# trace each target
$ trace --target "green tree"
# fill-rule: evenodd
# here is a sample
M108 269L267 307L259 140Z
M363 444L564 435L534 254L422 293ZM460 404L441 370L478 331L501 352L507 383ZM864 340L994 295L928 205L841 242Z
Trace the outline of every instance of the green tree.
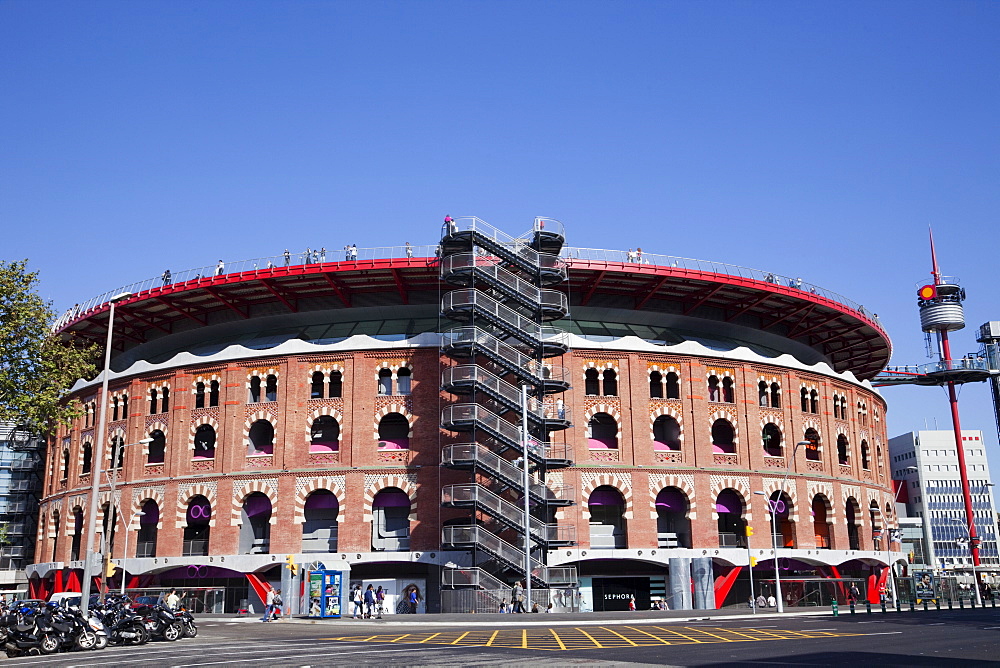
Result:
M65 394L77 379L93 377L96 372L97 346L82 345L71 336L57 337L52 335L51 328L55 313L50 302L43 300L37 293L38 274L27 270L27 260L6 262L0 261L0 420L27 425L43 434L59 423L64 423L76 414L77 407L64 401Z

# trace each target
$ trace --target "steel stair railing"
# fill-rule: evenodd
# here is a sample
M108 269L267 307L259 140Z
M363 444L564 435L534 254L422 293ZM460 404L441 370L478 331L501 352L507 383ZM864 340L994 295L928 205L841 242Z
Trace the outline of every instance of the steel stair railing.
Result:
M473 316L485 319L509 336L536 350L542 350L545 357L564 353L568 348L568 333L558 328L541 325L498 302L481 291L474 289L458 289L445 294L442 300L442 311L447 317L457 320L471 320Z
M442 258L440 269L442 279L468 287L472 285L476 278L495 288L510 298L519 302L526 308L537 309L545 321L565 317L568 313L568 301L566 295L556 290L544 289L520 278L502 267L499 258L471 253L460 253Z
M558 283L566 279L566 262L556 255L540 253L531 246L531 240L512 237L482 220L474 217L455 219L451 230L446 223L442 228L442 240L464 236L468 238L470 246L478 246L488 250L530 274L539 274L549 282Z
M460 526L447 526L442 528L442 541L445 545L462 546L476 546L490 554L506 567L523 572L525 561L525 553L483 527L476 525L464 525ZM530 575L533 581L544 586L570 586L576 583L575 567L548 567L535 558L530 558Z
M469 483L442 487L442 505L458 507L473 506L493 517L503 524L524 535L524 510L513 503L506 500L479 484ZM556 544L565 545L575 543L573 527L547 524L536 518L529 516L529 530L533 541L543 545Z
M523 470L489 449L477 443L465 443L445 446L442 451L442 463L446 466L455 467L476 465L484 469L510 487L519 488L523 483ZM529 476L529 497L539 503L565 505L573 503L575 487L568 485L546 485L533 476Z
M484 392L495 399L508 410L517 412L520 408L520 389L477 365L460 365L446 368L442 373L442 385L449 391L455 393L471 392L475 390ZM538 423L559 421L568 424L570 417L570 409L557 400L541 400L530 396L527 408L529 418Z
M480 352L506 371L524 380L537 387L545 387L551 391L562 391L568 384L568 369L560 366L548 366L521 352L514 347L498 339L491 334L477 327L458 327L442 334L442 346L452 355L464 350L469 350L472 356Z
M504 590L509 589L510 585L497 578L481 568L474 567L470 568L445 568L442 572L442 582L443 586L460 587L472 587L477 589L494 590Z
M441 424L447 429L458 431L471 431L477 429L483 430L496 440L505 448L510 448L520 452L523 448L518 427L478 404L452 404L443 408L441 414ZM527 447L529 459L538 462L553 460L570 460L571 448L568 444L557 444L532 440Z

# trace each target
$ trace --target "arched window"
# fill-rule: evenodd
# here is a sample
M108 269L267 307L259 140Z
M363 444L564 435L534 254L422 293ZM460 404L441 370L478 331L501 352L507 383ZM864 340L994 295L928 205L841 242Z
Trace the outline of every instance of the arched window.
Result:
M813 525L816 548L821 549L832 549L830 530L830 525L828 519L828 514L831 508L829 501L824 495L817 494L813 499L812 504Z
M62 456L62 480L66 480L69 476L70 462L70 453L68 449L64 449Z
M149 391L150 398L149 401L149 414L154 414L158 413L158 393L157 389L153 388ZM117 400L116 402L116 413L117 411Z
M378 395L392 395L392 372L388 369L381 369L378 374Z
M71 561L76 561L80 560L81 552L82 540L84 525L84 517L82 508L76 507L73 512L73 520L74 526L71 545Z
M876 450L876 459L877 465L880 469L883 465L882 452L881 446L877 443Z
M859 528L861 520L860 507L855 499L851 496L846 503L845 514L848 532L849 546L849 550L861 550L861 545Z
M680 450L680 425L674 417L667 415L662 415L657 417L653 424L654 451L659 451Z
M205 384L201 382L197 382L195 390L195 408L198 409L205 408Z
M727 376L722 380L722 401L728 403L735 403L734 390L734 380Z
M821 446L819 433L813 428L808 428L804 433L804 440L810 444L806 446L805 454L807 460L814 461L821 461Z
M690 522L687 516L689 506L687 498L683 491L675 487L666 487L659 492L655 500L655 507L657 514L657 548L687 548L691 547L690 535L691 537Z
M795 536L795 529L794 524L791 520L791 515L792 505L790 497L786 494L774 491L769 498L769 510L775 513L776 521L776 529L775 538L778 545L790 548L796 547ZM775 524L770 524L774 528Z
M814 414L818 414L819 410L819 395L817 390L812 390L810 393L810 412Z
M410 368L402 367L396 372L396 381L397 383L396 394L401 395L409 395L411 392L411 382L412 378Z
M410 523L409 518L411 505L410 500L406 493L395 487L382 489L375 497L372 503L372 550L377 551L409 551Z
M780 386L777 382L770 384L770 402L772 408L781 408L781 401Z
M147 464L160 464L165 462L165 449L166 443L164 433L158 429L150 432L149 437L153 439L148 445L148 451Z
M599 374L596 369L587 369L585 373L585 394L588 396L598 396L600 393L600 385Z
M760 381L758 384L758 395L759 405L762 407L769 407L769 396L768 387L765 381Z
M123 438L119 436L114 436L111 440L111 446L109 456L111 463L111 468L116 469L122 468L125 448L124 447L125 443Z
M302 553L330 553L337 552L339 503L334 493L325 489L318 489L310 494L304 505L304 515L305 521L302 526Z
M590 420L588 424L588 445L590 449L618 449L618 426L616 421L610 414L601 412L595 414Z
M870 457L869 446L866 440L862 440L860 445L861 453L861 462L863 470L870 470Z
M210 388L209 407L219 407L220 383L216 380L212 380L210 384Z
M409 423L405 416L397 412L392 412L384 416L380 421L378 427L379 445L379 449L392 450L402 450L409 449L410 445L409 432Z
M142 504L141 511L143 515L139 517L139 528L136 546L136 558L156 557L157 529L160 512L157 503L152 499L147 499Z
M727 488L721 491L716 500L715 507L718 518L717 526L718 526L719 547L746 547L745 524L742 518L744 509L743 497L734 489Z
M261 380L259 376L253 376L250 380L248 399L248 403L259 403L261 400Z
M339 445L340 427L336 419L328 415L321 415L314 420L311 427L311 438L309 451L314 453L335 452L339 451Z
M85 442L82 447L82 451L81 474L88 474L91 472L93 452L92 444L89 442Z
M203 424L196 428L194 443L194 459L214 459L216 447L216 431L211 425Z
M274 426L267 420L262 419L254 422L249 429L248 438L248 455L273 454L274 446Z
M118 421L118 398L113 396L111 401L112 407L112 421Z
M241 554L268 554L270 541L270 522L272 514L272 505L270 499L264 494L260 492L255 492L248 495L244 501L241 514L242 523L240 528L239 541L239 549Z
M212 515L212 507L206 496L197 495L190 499L186 513L186 524L183 537L183 556L205 556L209 555L210 533L210 522Z
M120 398L120 419L125 421L128 417L128 399L129 399L127 394L123 394Z
M663 377L661 373L655 370L650 373L650 398L664 398L664 386Z
M169 411L170 399L170 393L169 388L164 387L162 390L160 412L162 413L166 413Z
M713 453L732 454L736 452L735 443L735 431L732 424L728 420L720 418L713 423L711 431L713 447Z
M722 401L720 382L717 376L713 375L708 378L708 400L712 402L717 402Z
M588 507L590 514L590 549L614 549L627 547L627 528L624 516L625 508L625 501L621 493L612 486L600 486L591 493L588 500Z
M267 402L277 402L277 395L278 381L276 376L272 375L268 375L266 379L265 390L265 398Z
M618 396L617 383L617 373L611 369L606 369L603 373L603 392L604 396Z
M102 535L108 536L109 553L113 554L114 543L118 524L117 509L115 505L106 503L101 506L101 513L103 517L102 528Z
M339 371L334 371L330 374L329 389L328 397L332 398L338 398L343 396L343 374Z
M680 389L679 378L676 373L671 372L666 375L666 399L680 399Z
M809 412L809 399L808 390L804 387L800 389L801 409L802 412Z
M52 561L54 562L58 561L58 546L60 534L62 533L61 528L61 517L59 511L57 510L53 512L52 521L54 532L54 536L52 544Z
M310 398L315 399L324 398L325 381L324 374L320 371L316 371L312 374Z
M780 430L774 423L766 423L762 430L762 441L765 454L772 457L783 457L782 439Z
M835 394L833 401L833 415L835 419L840 419L840 404L839 399Z
M838 463L842 465L847 465L850 463L849 456L849 443L845 434L839 434L837 440Z

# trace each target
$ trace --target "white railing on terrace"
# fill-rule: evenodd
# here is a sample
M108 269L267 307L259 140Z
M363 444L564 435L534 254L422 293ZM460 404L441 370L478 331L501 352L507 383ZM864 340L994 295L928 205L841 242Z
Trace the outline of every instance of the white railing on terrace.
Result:
M767 282L799 290L828 299L850 309L875 322L884 330L877 316L862 305L839 294L800 279L731 264L673 256L615 250L565 247L560 256L566 260L602 261L666 267L725 275ZM317 252L307 261L304 252L290 253L287 265L284 254L238 261L225 261L221 274L226 275L236 274L249 278L270 276L287 266L320 265L348 262L364 263L379 260L412 258L425 260L437 258L438 245L394 246L356 249L356 257L343 249L327 250L325 256ZM114 297L123 293L137 294L166 285L161 276L138 281L106 292L69 308L55 320L52 331L57 331L73 320L105 305ZM211 278L216 275L218 264L172 272L171 283L178 283Z

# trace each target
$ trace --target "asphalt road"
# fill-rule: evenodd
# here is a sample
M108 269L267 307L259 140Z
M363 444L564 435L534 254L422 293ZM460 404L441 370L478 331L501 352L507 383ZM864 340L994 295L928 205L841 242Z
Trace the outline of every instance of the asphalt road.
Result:
M1000 666L1000 609L811 617L758 616L754 619L715 618L698 620L638 617L624 624L620 614L605 621L592 616L478 616L464 623L430 617L389 619L382 622L330 620L319 623L292 621L265 624L252 620L203 620L198 637L173 643L155 642L142 647L112 647L103 651L1 660L2 664L54 667L153 666L204 667L238 665L307 667L330 665L369 666L433 665L438 666L556 665L797 666L953 666Z

